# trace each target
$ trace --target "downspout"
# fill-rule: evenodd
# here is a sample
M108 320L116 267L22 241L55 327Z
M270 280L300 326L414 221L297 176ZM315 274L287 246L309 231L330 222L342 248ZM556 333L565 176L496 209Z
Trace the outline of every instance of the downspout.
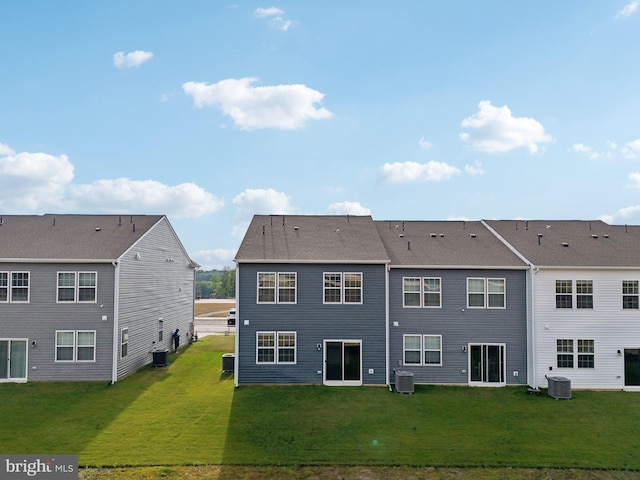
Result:
M387 385L390 391L392 391L390 379L390 348L389 341L390 343L389 308L389 281L390 265L385 265L385 314L386 336L385 346L386 368L386 375Z
M537 361L536 346L537 342L535 304L536 306L536 299L535 276L539 269L533 265L530 266L531 286L531 306L530 310L531 318L531 355L530 359L532 364L532 370L533 381L529 382L534 389L538 389L537 370Z
M235 328L236 332L235 339L235 348L234 371L234 381L236 389L239 385L239 340L241 324L241 320L239 304L239 280L240 274L239 270L240 264L236 262L235 289L236 311L236 324Z
M118 381L118 343L119 307L119 280L120 266L118 261L113 261L112 264L114 267L114 303L113 321L112 370L112 374L111 385Z

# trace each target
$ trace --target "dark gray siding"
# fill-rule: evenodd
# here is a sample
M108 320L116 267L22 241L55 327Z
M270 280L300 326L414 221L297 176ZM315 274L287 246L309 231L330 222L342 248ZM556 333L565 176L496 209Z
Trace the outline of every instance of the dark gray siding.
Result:
M468 354L462 348L469 343L506 343L506 380L508 384L527 384L526 283L525 271L513 270L468 270L392 269L390 273L389 315L390 329L390 381L394 382L394 369L413 372L415 384L468 384ZM506 309L467 309L467 277L506 278ZM442 335L442 366L403 366L403 338L404 334ZM403 277L440 277L442 286L442 308L403 308ZM513 376L514 371L518 372L518 377ZM396 321L399 326L393 326Z
M386 274L384 265L332 264L243 264L238 265L238 316L237 321L238 349L236 356L238 371L236 384L266 383L284 383L321 384L323 380L323 349L318 347L325 339L362 341L362 384L386 384ZM293 365L256 365L256 333L260 331L292 331L297 333L297 363ZM363 303L358 305L323 305L323 272L363 272ZM297 303L292 305L266 304L257 304L257 272L297 272Z
M190 340L189 334L194 318L194 270L190 265L190 260L168 222L164 218L143 237L121 258L120 265L118 333L118 378L122 378L143 366L152 362L152 352L154 348L171 348L171 336L177 327L181 335L181 347ZM128 356L121 358L120 333L122 328L129 328ZM158 339L158 319L163 319L164 329L162 343Z
M0 265L0 271L28 271L30 280L30 301L26 303L0 303L0 338L28 338L28 353L27 381L98 380L110 380L112 366L113 298L114 267L110 264L54 264L5 263ZM83 363L55 363L55 334L56 330L96 330L96 362ZM57 275L58 271L97 272L97 303L56 304L57 286ZM35 339L36 345L30 346ZM101 320L105 315L108 320Z

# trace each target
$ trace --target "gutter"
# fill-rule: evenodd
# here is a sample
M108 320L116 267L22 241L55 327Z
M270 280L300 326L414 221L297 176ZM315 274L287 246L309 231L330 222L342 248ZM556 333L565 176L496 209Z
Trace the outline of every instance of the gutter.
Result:
M112 352L112 374L111 385L118 381L118 344L119 306L119 284L120 266L118 261L115 260L111 262L114 267L114 294L113 329Z

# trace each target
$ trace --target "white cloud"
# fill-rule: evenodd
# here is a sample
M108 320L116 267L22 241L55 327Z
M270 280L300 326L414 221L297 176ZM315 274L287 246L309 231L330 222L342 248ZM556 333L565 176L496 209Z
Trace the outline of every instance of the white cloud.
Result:
M419 144L421 148L427 150L433 147L433 145L431 142L424 140L424 137L421 137L419 141Z
M0 155L11 155L15 154L15 151L8 146L8 145L1 143L0 144Z
M607 158L611 157L611 152L597 152L591 147L580 143L572 145L569 151L585 155L591 160L595 160L603 158Z
M464 169L467 174L472 176L484 174L484 170L482 168L482 164L479 162L475 162L474 165L465 165Z
M616 212L612 214L608 214L600 216L599 219L609 224L619 224L623 222L627 223L631 222L635 224L640 223L640 204L635 206L625 207L620 209Z
M16 213L40 211L44 208L51 209L62 205L66 187L72 181L74 168L65 155L56 156L43 153L14 153L0 158L0 209L8 213ZM14 152L7 147L2 150L8 152Z
M463 120L461 126L473 130L472 134L467 132L459 134L462 140L471 144L472 148L478 151L489 153L506 152L521 147L527 148L532 154L538 152L539 144L551 142L553 137L544 133L544 128L539 122L532 118L522 117L513 117L511 111L507 106L499 107L493 106L490 101L483 100L478 104L479 111Z
M68 197L79 209L109 213L115 213L134 208L140 211L167 215L184 218L195 218L218 211L223 205L222 201L193 183L187 183L171 186L152 180L137 181L126 178L119 178L114 180L100 180L84 185L70 185L68 191Z
M621 9L617 11L614 18L617 20L621 18L625 18L630 16L634 14L638 9L640 5L640 0L632 0L626 5Z
M292 21L284 19L284 10L276 7L271 7L267 8L257 8L253 13L256 18L269 18L269 23L272 27L283 31L287 31L292 25Z
M191 183L169 186L153 180L137 181L124 178L113 180L101 180L85 185L74 184L74 167L65 154L57 156L41 153L32 153L24 152L16 154L0 154L0 211L19 214L34 214L54 211L67 212L95 212L112 213L134 210L138 213L151 213L171 215L177 217L196 217L215 212L222 207L223 202L197 185ZM3 151L13 151L7 147Z
M634 173L630 173L629 175L630 181L631 179L634 184L634 187L640 188L640 173L636 172L632 172Z
M371 215L371 209L364 207L358 202L343 201L345 202L338 202L330 205L328 210L330 215Z
M195 106L201 108L207 106L220 106L224 114L230 116L238 127L244 130L249 130L266 128L295 129L303 127L307 121L330 118L333 114L323 107L315 107L322 101L324 94L300 84L257 87L251 85L258 80L254 78L243 78L241 79L226 79L214 84L209 84L202 82L187 82L182 85L185 94L192 97Z
M439 181L446 180L455 175L460 175L460 170L443 162L429 161L428 163L422 164L415 162L405 162L385 163L380 170L380 176L382 180L388 183L404 183L418 181Z
M148 61L153 57L153 53L137 50L137 51L126 53L123 51L118 52L113 55L113 63L116 68L126 68L137 67L144 63Z
M236 223L232 230L232 234L238 236L243 236L254 214L290 214L295 213L295 209L290 205L290 197L284 193L276 191L272 189L246 189L235 197L231 202L237 207Z
M634 159L640 156L640 139L634 141L626 143L622 149L622 152L625 158Z
M207 271L210 270L220 270L226 267L233 267L233 260L237 252L235 249L213 249L211 250L202 250L191 253L190 255L197 263L201 265L201 270Z

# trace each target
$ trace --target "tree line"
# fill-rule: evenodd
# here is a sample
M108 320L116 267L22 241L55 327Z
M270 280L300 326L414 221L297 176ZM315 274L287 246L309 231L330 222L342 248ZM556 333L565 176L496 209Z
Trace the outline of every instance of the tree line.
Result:
M225 266L223 270L200 271L196 271L196 298L218 298L222 299L231 298L235 298L235 284L236 270Z

